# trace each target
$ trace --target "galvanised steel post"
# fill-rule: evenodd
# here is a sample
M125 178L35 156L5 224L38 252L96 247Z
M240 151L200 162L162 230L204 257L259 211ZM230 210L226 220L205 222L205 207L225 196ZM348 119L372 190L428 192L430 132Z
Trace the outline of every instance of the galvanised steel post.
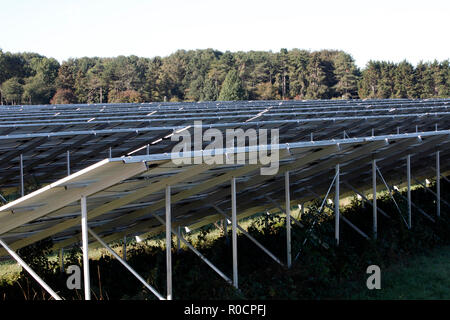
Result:
M237 224L236 201L236 179L234 176L231 180L231 191L232 213L232 245L233 267L233 285L237 290L238 286L238 267L237 244Z
M166 190L165 194L166 198L166 257L167 279L167 300L172 300L172 267L171 244L172 238L171 215L171 190L170 186L166 186Z
M21 194L22 198L24 195L24 180L23 163L23 156L24 155L20 154L20 180Z
M339 191L340 177L340 167L338 163L336 166L336 171L335 192L335 234L336 244L339 245L339 233L340 235L339 226L340 219L339 202L339 195L340 189Z
M290 194L289 171L285 171L285 195L286 205L285 203L286 209L286 219L287 249L287 267L290 268L292 263L291 250L291 220L290 199Z
M412 228L411 205L411 168L410 159L411 157L408 153L407 158L407 192L408 212L408 224L410 230Z
M68 149L66 153L67 163L67 174L69 177L70 173L70 152Z
M440 217L441 205L440 207L441 202L440 191L440 152L439 149L436 153L436 185L437 203L437 217Z
M372 161L372 179L373 199L372 205L373 209L373 238L377 240L377 195L376 168L376 161L374 158Z
M87 212L87 205L86 196L82 195L80 200L81 204L81 221L82 237L83 259L84 282L85 300L91 300L90 283L89 263L88 248L88 235Z
M152 286L147 283L145 279L144 279L134 270L127 264L125 260L124 260L112 249L94 232L90 229L88 229L89 233L98 241L123 265L145 286L154 294L161 300L164 300L164 297L157 292Z

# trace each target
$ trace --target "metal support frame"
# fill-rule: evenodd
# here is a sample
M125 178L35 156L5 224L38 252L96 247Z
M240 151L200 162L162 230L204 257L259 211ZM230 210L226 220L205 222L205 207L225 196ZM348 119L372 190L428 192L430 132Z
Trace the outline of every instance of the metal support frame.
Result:
M389 193L390 197L393 201L402 219L407 227L408 227L408 223L403 216L402 212L397 203L394 197L393 198L393 193L391 188L387 183L384 178L378 166L376 166L377 171L379 175L387 189Z
M441 203L440 180L440 152L438 149L436 152L436 196L437 200L436 207L436 213L438 218L440 217L441 209Z
M340 167L338 163L336 166L336 171L335 192L335 201L334 205L335 213L335 234L336 244L339 245L340 231L340 224L339 226L340 219L339 202L340 192L339 188L340 180Z
M290 192L289 171L285 171L285 197L286 205L285 203L286 217L286 237L287 244L286 242L287 248L287 268L291 268L292 263L291 242L291 219Z
M179 237L182 243L183 243L201 259L217 273L225 280L230 284L232 284L232 280L229 278L213 264L204 256L187 241L185 240L181 234L177 232L172 228L172 233ZM160 217L157 214L153 213L151 214L163 225L165 225L165 220Z
M408 207L407 205L408 211L408 228L411 229L412 227L412 219L411 200L411 167L410 160L411 156L409 153L407 156L407 201Z
M20 154L20 180L21 196L22 198L25 194L24 187L24 177L23 160L23 156L24 155Z
M71 174L70 167L70 150L67 150L66 154L67 166L67 175L69 176Z
M0 193L0 201L4 202L6 204L8 202Z
M373 205L373 202L366 198L366 196L365 196L351 185L346 181L344 183L352 190L361 197L363 201L368 203L371 205ZM390 219L392 218L383 210L379 207L377 205L377 211L387 218Z
M376 170L376 159L372 159L372 192L373 198L372 202L373 212L373 237L376 241L377 237L378 226L377 219L377 191Z
M19 255L10 248L9 247L1 238L0 240L0 244L11 256L14 259L44 288L55 300L62 300L60 296L47 285L26 263L21 259Z
M81 218L82 240L83 262L84 282L84 286L85 300L91 300L90 283L89 263L88 250L88 235L87 212L87 202L86 196L82 195L80 200L81 204Z
M413 207L417 209L419 213L420 213L430 220L430 221L435 222L435 221L432 217L419 207L411 201L411 207ZM408 201L408 199L403 196L400 192L397 192L397 193L400 197L406 201Z
M320 207L318 208L317 213L319 215L321 214L324 207L329 194L337 178L338 174L336 173L334 176L332 181L322 202ZM318 220L314 220L313 222L306 232L306 234L310 233L315 225L317 221ZM320 244L327 249L328 249L328 244L324 243L319 239L317 239L319 243ZM300 249L296 256L294 260L296 261L300 255L302 250L302 248L300 248ZM318 195L312 191L311 188L308 187L309 192L316 196ZM306 236L302 244L304 246L306 243L308 239ZM302 226L295 218L294 221L295 222L301 226ZM311 232L311 236L315 236L312 234ZM269 200L271 200L270 197Z
M231 183L231 196L232 218L232 245L233 267L233 285L237 290L238 288L238 267L237 244L237 227L236 193L236 178L232 176Z
M105 248L123 265L131 272L134 276L160 300L164 300L164 297L160 294L150 285L134 270L129 266L127 262L123 259L111 248L92 230L89 228L88 230L91 235Z
M450 208L450 203L449 203L440 197L440 194L436 193L424 184L424 183L417 179L412 176L415 181L419 184L427 191L431 193L435 196L436 196L437 201L438 201L446 205ZM439 191L440 193L440 190Z
M361 230L349 220L344 216L343 215L339 215L340 220L344 221L346 223L359 234L364 238L367 240L371 239L370 238L368 235ZM327 204L325 206L331 209L333 209L334 208Z
M172 239L172 235L171 228L172 230L171 217L171 189L169 185L167 185L165 190L166 210L165 214L166 218L166 224L165 222L166 230L166 259L167 281L167 300L172 300L172 260L171 251Z
M284 266L284 264L273 254L259 242L255 239L246 231L238 224L236 224L237 229L238 229L253 242L269 256L280 265ZM230 218L222 209L215 205L211 206L226 218L224 219L230 219Z

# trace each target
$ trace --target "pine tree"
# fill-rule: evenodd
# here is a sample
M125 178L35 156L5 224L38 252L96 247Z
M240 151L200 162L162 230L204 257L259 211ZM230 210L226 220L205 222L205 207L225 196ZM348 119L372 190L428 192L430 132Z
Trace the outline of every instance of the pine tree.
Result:
M357 73L358 71L351 56L342 52L340 52L337 56L334 62L335 69L334 72L337 82L334 88L337 96L342 98L347 99L357 96Z
M219 96L218 100L223 101L240 100L244 100L246 97L242 84L241 79L240 79L236 70L230 70L227 75L222 86Z
M398 64L395 69L394 84L394 89L393 98L417 98L416 90L415 86L416 80L413 66L405 60Z
M308 81L309 84L306 91L306 99L322 99L327 98L327 96L329 89L326 83L326 74L323 68L322 62L318 54L313 53L307 67Z

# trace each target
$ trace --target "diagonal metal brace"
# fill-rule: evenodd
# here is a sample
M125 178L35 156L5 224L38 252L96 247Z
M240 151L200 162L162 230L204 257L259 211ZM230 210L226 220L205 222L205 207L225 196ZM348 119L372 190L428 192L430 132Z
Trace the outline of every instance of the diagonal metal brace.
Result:
M260 243L255 239L246 231L238 224L236 224L236 227L253 242L268 255L275 261L282 266L284 266L284 264L274 255L266 248ZM215 205L213 205L211 206L215 209L226 218L230 220L231 219L222 209Z
M430 220L430 221L435 222L435 221L432 217L422 210L422 209L412 202L411 201L411 205L415 208L423 215ZM407 198L403 196L400 192L397 191L396 193L403 199L406 201L407 201Z
M370 239L369 236L357 227L345 217L341 214L340 217L340 219L347 223L347 224L363 237L368 240ZM334 208L327 204L326 205L327 207L331 209L333 209Z
M379 175L386 187L388 191L390 196L394 203L402 219L407 227L409 228L409 226L402 214L401 210L398 205L394 197L393 198L393 193L389 185L388 185L380 171L378 166L376 166L376 169L379 174Z
M352 186L346 181L343 183L345 184L353 191L361 197L364 201L368 203L372 206L374 206L373 205L372 201L368 200L364 195ZM379 212L386 217L390 219L392 218L383 210L377 206L377 211Z
M32 270L30 266L23 261L18 254L13 251L1 238L0 241L0 245L4 247L7 252L29 273L55 300L62 300L60 296L54 291Z
M163 296L154 288L143 279L136 271L131 268L127 262L123 259L112 249L95 233L92 229L88 228L88 232L106 249L123 265L146 287L160 300L165 300Z
M420 181L414 177L413 177L416 182L423 186L425 190L431 193L435 196L437 197L437 194L433 191ZM445 204L450 208L450 204L441 197L440 200L441 202Z
M213 264L204 256L187 241L185 240L183 236L172 228L172 233L178 237L179 237L180 241L182 242L201 259L217 273L226 281L230 284L233 284L232 280L228 277ZM165 225L165 221L155 213L151 214L163 225Z
M326 249L329 249L329 245L318 238L315 234L311 233L310 236L321 245ZM265 197L274 204L281 212L285 212L285 211L278 203L268 196ZM291 220L295 223L302 228L306 227L297 219L291 216ZM307 238L306 238L303 244L305 243ZM311 231L309 228L307 231Z

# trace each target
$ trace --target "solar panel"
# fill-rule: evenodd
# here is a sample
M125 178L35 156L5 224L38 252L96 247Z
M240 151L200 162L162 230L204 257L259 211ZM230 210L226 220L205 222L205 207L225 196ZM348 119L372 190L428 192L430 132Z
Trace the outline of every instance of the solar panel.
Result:
M385 134L435 130L437 125L439 129L448 129L448 99L413 100L400 99L396 100L356 100L344 101L340 100L318 101L260 101L181 103L159 103L92 105L24 106L1 107L2 116L0 120L0 180L3 187L17 187L20 183L21 161L25 180L39 186L52 182L67 175L68 171L75 172L107 157L118 157L133 154L157 154L170 152L175 144L170 138L174 131L193 126L187 130L192 132L194 121L201 121L204 128L217 128L221 130L238 127L259 129L268 128L278 128L280 132L280 142L285 143L302 141L340 138L344 135L348 137L368 136L372 134Z
M372 189L373 177L376 169L381 179L376 181L376 189L390 188L417 180L449 174L450 133L448 99L396 100L261 101L120 104L36 106L2 106L0 124L0 178L2 190L28 187L35 190L0 207L0 257L8 253L24 265L13 251L49 237L53 240L54 250L69 247L83 242L83 251L87 252L87 233L92 234L91 245L95 246L122 239L126 236L139 236L143 239L166 231L166 243L170 244L170 228L184 226L193 229L221 220L231 212L233 221L264 212L288 212L287 207L327 197L334 183L336 200L357 193L362 195ZM335 212L337 224L341 219L367 239L367 234ZM180 134L190 142L181 149L177 139L171 138ZM233 285L237 288L237 261L233 260ZM231 284L231 279L202 257L223 278ZM161 299L161 295L142 279L142 283ZM80 231L80 216L87 217L88 221ZM434 222L433 216L418 208L418 212ZM89 299L89 279L85 286L86 298ZM172 223L166 230L163 215ZM45 288L56 300L60 297L50 289ZM170 250L167 250L167 266L171 265ZM261 139L271 129L270 140ZM237 131L231 132L231 146L228 140L228 129ZM84 255L83 265L87 265L88 256ZM280 264L278 259L259 245ZM233 240L233 256L237 250ZM172 282L169 270L167 283ZM236 147L237 141L246 142Z
M17 186L20 167L18 156L22 154L24 178L32 176L41 185L54 182L0 208L0 235L15 249L51 235L59 248L79 242L79 194L88 195L90 224L108 240L119 239L125 234L140 234L162 229L153 215L164 208L164 186L173 181L175 223L182 225L205 223L218 217L211 205L220 206L224 211L230 210L229 197L229 177L237 176L239 207L244 216L254 208L273 208L273 199L282 198L283 173L289 169L292 175L293 198L297 202L304 202L325 194L335 165L340 162L343 182L342 192L352 192L351 188L366 189L370 184L370 161L374 156L391 181L403 181L405 163L398 160L412 153L412 166L417 177L432 176L429 160L438 146L444 159L448 154L449 118L448 99L428 100L312 101L266 101L183 103L37 106L4 107L0 124L1 157L0 176L3 186ZM280 170L276 176L261 176L257 165L173 165L171 150L176 143L168 138L177 130L184 129L193 134L195 120L202 120L202 127L223 130L236 128L257 129L278 128L280 133ZM68 176L65 169L69 165L74 173ZM253 153L248 150L243 152L247 158ZM447 170L447 162L443 161L442 169ZM70 159L65 155L70 150Z

